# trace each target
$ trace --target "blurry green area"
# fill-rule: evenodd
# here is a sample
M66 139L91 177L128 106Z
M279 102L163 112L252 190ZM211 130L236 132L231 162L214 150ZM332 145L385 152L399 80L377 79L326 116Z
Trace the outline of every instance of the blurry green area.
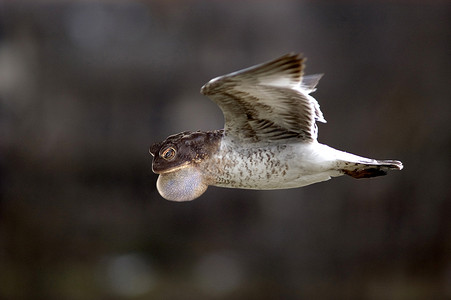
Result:
M0 4L0 299L444 299L451 296L451 191L447 182L451 163L451 134L449 116L451 109L451 7L445 0L412 5L407 1L359 2L233 1L207 1L65 2L5 2ZM222 128L222 112L198 91L202 85L213 77L268 60L289 52L303 52L308 58L306 74L325 73L315 95L328 122L319 126L319 141L340 149L369 157L403 160L406 169L377 179L363 180L342 177L300 189L262 192L211 188L200 198L190 203L171 203L158 196L147 147L171 134L186 130Z

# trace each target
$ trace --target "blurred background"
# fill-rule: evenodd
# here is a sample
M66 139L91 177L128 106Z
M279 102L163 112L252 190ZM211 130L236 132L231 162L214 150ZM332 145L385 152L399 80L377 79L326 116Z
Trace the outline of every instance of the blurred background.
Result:
M448 181L451 164L451 4L445 1L158 1L36 1L0 1L0 299L440 299L451 298L451 190ZM150 144L184 130L206 130L223 128L223 115L217 106L199 93L200 86L214 77L275 58L289 52L302 52L308 58L306 74L325 73L315 95L328 122L319 126L319 142L367 157L403 160L405 170L369 180L356 180L346 176L298 189L274 191L247 191L211 187L200 199L185 203L172 203L161 198L155 188L157 176L151 172Z

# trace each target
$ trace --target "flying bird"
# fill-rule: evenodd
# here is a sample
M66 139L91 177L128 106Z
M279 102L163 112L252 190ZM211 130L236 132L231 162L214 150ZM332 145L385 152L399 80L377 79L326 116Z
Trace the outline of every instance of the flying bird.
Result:
M305 59L299 54L288 54L274 60L212 79L201 88L201 93L207 96L221 108L225 121L224 129L209 131L188 131L169 136L164 141L151 145L149 152L153 156L152 171L159 175L156 187L163 198L174 201L188 201L200 197L210 185L220 187L265 190L296 188L327 180L344 174L357 178L366 178L384 175L390 170L400 170L404 167L401 162L396 160L376 160L355 155L334 149L317 141L317 122L326 122L317 101L309 94L315 91L322 74L303 76L304 63Z

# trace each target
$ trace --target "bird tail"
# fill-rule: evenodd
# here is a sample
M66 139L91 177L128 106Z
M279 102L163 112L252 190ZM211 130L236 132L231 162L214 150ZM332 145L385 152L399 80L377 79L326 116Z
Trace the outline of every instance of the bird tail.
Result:
M399 161L395 160L379 160L362 158L362 160L357 162L343 161L340 162L341 166L341 171L345 174L351 176L355 178L367 178L386 175L389 170L400 170L403 168L403 164Z

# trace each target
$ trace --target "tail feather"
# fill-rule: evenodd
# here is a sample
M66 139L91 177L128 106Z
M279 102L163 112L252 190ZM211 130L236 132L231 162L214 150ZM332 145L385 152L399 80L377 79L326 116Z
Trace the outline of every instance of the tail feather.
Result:
M371 160L368 162L357 162L359 163L351 162L343 162L343 168L340 170L345 174L351 176L355 178L369 178L373 177L386 175L389 170L400 170L404 167L400 161L392 160Z

